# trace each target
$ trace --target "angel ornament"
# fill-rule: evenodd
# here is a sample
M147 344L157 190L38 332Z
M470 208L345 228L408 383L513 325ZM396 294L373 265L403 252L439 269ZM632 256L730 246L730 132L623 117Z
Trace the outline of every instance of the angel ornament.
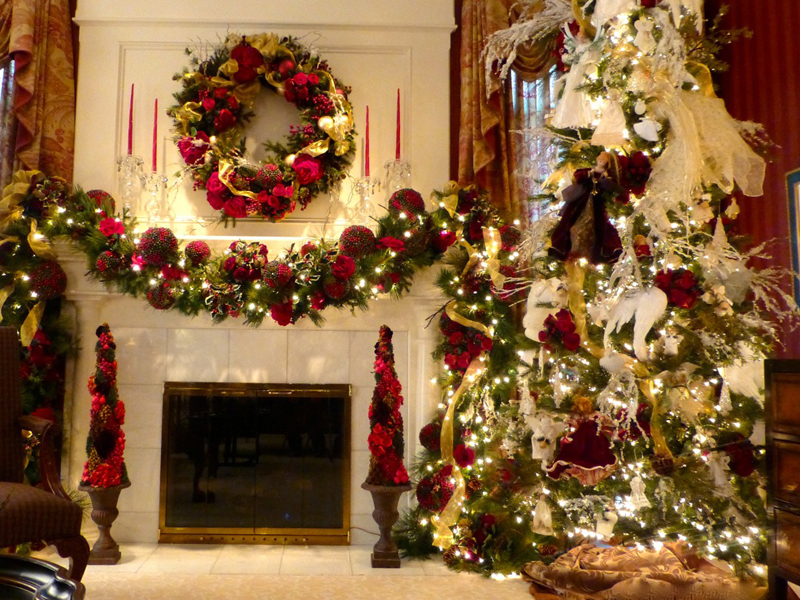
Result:
M653 36L652 31L654 26L653 22L646 19L640 19L633 24L637 31L636 37L633 42L636 47L642 52L646 54L656 48L657 44Z
M645 484L642 478L637 475L630 481L631 491L630 502L637 510L650 507L650 503L645 494Z
M550 463L553 459L556 448L555 442L558 437L563 431L565 427L563 423L555 422L548 416L537 419L532 419L534 423L529 423L533 432L531 437L532 451L532 458L542 460L543 464Z

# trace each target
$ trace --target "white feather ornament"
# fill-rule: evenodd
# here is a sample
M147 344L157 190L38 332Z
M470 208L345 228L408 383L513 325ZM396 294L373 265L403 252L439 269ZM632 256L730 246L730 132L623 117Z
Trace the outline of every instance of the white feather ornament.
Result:
M604 346L608 349L611 334L619 330L627 323L635 318L633 346L637 358L641 361L646 361L649 357L649 351L645 339L647 334L664 313L667 307L668 301L666 294L658 288L651 288L646 290L639 290L621 297L616 304L610 311L604 335Z

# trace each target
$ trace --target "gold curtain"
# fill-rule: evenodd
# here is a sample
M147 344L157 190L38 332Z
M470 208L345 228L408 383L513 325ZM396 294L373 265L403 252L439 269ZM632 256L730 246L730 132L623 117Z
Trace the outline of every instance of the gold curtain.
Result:
M461 41L460 72L461 78L458 180L461 185L475 183L488 190L491 199L497 208L508 215L523 218L525 212L516 178L518 144L512 132L515 128L512 92L510 82L502 82L495 73L487 80L481 54L489 37L495 32L508 28L520 14L514 0L463 0L460 29ZM524 79L530 81L546 73L552 62L550 47L529 46L520 48L513 68Z
M11 112L16 122L15 139L16 162L11 164L12 156L3 156L3 177L8 169L38 169L50 175L57 175L71 181L73 168L75 107L75 81L71 24L69 0L5 0L0 12L0 58L11 56L15 67L14 83L15 91Z

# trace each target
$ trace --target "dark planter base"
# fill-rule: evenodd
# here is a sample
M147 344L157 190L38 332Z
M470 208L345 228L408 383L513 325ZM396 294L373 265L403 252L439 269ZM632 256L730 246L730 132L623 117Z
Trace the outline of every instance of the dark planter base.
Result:
M380 538L374 546L370 564L374 568L400 568L400 559L397 546L391 536L391 529L400 516L397 508L400 495L412 489L410 484L399 486L380 486L363 483L361 487L371 493L375 509L372 515L379 527L380 533Z
M130 486L130 482L117 486L106 488L98 488L87 486L80 486L79 489L88 493L91 499L93 509L91 515L92 520L97 524L100 535L90 551L89 565L116 565L122 556L117 543L112 537L110 531L112 524L119 514L117 504L121 490Z

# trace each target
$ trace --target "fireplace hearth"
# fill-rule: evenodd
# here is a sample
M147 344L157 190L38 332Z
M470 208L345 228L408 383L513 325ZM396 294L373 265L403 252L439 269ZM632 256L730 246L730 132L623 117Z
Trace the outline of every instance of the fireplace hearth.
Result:
M351 391L349 385L234 384L224 383L164 383L159 541L169 543L348 544L350 523L350 409Z

